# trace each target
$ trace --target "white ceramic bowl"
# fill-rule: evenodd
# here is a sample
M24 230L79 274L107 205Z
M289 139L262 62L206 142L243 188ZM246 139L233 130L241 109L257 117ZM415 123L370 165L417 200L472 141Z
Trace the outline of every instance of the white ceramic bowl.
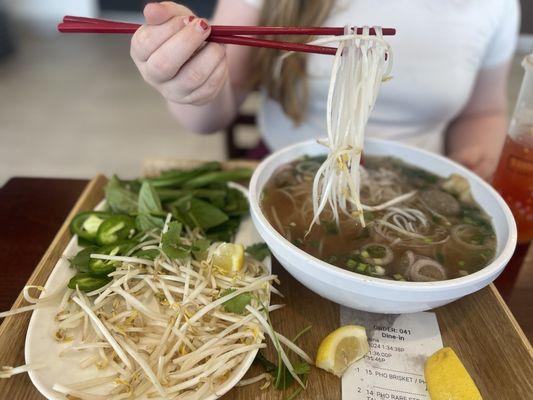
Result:
M511 211L496 191L476 175L454 162L444 157L409 146L382 140L368 139L365 143L365 154L396 157L444 177L456 172L469 180L474 198L492 218L497 238L497 249L496 256L490 264L481 270L464 277L438 282L400 282L370 277L348 271L322 261L304 252L281 236L271 225L265 217L259 203L263 188L272 174L278 167L303 155L315 155L325 153L325 148L314 141L307 141L293 145L275 153L262 161L252 177L250 188L251 215L258 231L270 248L273 254L291 275L314 292L337 303L356 309L380 313L409 313L431 309L451 302L461 297L481 289L494 280L502 271L513 253L517 238L516 226Z

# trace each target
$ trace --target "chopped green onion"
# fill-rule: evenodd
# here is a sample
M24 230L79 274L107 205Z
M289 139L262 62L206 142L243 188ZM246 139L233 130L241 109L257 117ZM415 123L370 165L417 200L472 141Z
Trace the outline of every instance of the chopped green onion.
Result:
M346 264L346 268L353 271L354 270L355 270L358 265L358 262L352 259L349 259Z
M400 281L404 281L406 280L402 274L396 273L398 274L394 274L393 277L396 280Z
M368 264L364 263L357 263L357 269L356 267L357 272L362 273L366 273L367 271L370 267Z

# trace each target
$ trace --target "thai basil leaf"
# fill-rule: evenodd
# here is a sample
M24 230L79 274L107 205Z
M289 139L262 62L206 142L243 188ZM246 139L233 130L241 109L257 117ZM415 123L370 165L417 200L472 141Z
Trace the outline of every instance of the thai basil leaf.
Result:
M232 217L222 224L212 228L206 231L206 237L213 241L231 242L240 224L241 218L239 217Z
M270 251L268 247L265 243L258 243L251 245L246 248L246 253L250 255L259 261L263 261L266 257L270 256Z
M157 193L153 187L149 182L146 181L142 183L141 188L139 193L138 206L138 212L141 214L146 213L144 214L157 213L162 213L163 211L159 197Z
M206 239L199 239L195 241L194 242L192 248L192 252L194 256L197 260L201 260L205 258L207 254L207 250L211 244L210 240Z
M222 209L226 213L231 216L239 216L247 214L249 210L248 200L240 190L232 188L229 188L227 193L226 204Z
M153 261L160 253L159 249L148 249L146 250L140 250L134 253L133 256L139 258L145 259Z
M161 218L153 216L149 214L141 214L136 217L135 224L138 230L143 231L143 232L155 229L162 229L164 225L164 220Z
M161 242L163 251L166 255L172 259L182 259L186 257L190 254L191 250L190 246L182 245L180 237L182 229L182 225L178 222L174 221L169 223L167 232L163 234Z
M177 219L192 227L198 227L204 230L220 225L227 221L229 219L228 215L213 205L203 200L193 197L185 197L174 203L174 205L177 211L176 216Z
M108 183L105 188L106 203L110 210L115 213L132 214L136 213L138 209L138 199L137 195L121 185L117 177L114 176Z
M95 246L91 246L83 249L78 252L70 261L70 266L76 268L80 272L87 272L90 260L91 260L90 255L92 254L99 253L99 247Z

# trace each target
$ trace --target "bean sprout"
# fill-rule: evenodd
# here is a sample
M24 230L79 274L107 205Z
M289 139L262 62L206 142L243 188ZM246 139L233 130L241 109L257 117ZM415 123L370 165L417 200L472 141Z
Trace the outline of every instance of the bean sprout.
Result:
M26 299L34 304L12 311L10 314L52 304L51 298L61 305L55 317L58 328L55 335L60 342L70 342L59 353L60 358L72 353L85 355L78 368L105 370L105 374L80 382L57 382L53 389L68 396L86 399L116 399L135 398L142 395L150 397L203 399L210 393L217 393L249 353L267 346L262 342L268 332L288 369L300 385L305 385L295 372L283 346L311 364L311 359L304 351L283 336L275 332L267 320L268 313L279 309L283 305L268 305L272 288L277 277L269 273L261 262L246 256L239 271L230 275L213 267L213 257L220 243L214 243L209 246L203 259L195 259L192 254L183 259L171 259L163 252L151 262L133 257L99 256L93 257L118 261L116 270L109 275L113 280L103 289L85 293L78 289L66 289L38 299L28 294L32 288L43 292L43 288L30 286L24 290ZM226 304L244 294L249 295L250 301L241 315L226 309ZM14 368L6 367L0 370L0 377L7 377L43 366L37 365L26 365ZM182 243L193 243L198 233L188 229L181 236ZM97 386L109 391L104 395L88 392ZM150 246L157 245L151 241Z

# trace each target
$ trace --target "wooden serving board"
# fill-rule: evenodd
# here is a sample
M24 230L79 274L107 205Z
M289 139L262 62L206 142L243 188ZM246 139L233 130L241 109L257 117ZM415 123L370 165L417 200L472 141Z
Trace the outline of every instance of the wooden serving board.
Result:
M485 400L520 400L533 399L533 352L532 347L494 286L490 285L486 288L446 306L434 310L437 315L444 345L454 348L477 384ZM299 344L313 357L322 338L339 326L340 310L338 305L320 297L307 289L296 281L274 260L273 269L281 281L280 290L285 295L285 299L273 298L274 302L283 302L286 306L272 314L272 321L276 329L288 337L292 337L305 326L312 325L312 331L301 338ZM29 279L28 284L43 286L71 237L67 226L73 216L83 210L91 210L103 197L103 188L107 180L100 174L89 183ZM24 345L27 327L31 314L27 313L7 318L0 327L0 365L24 365ZM297 399L323 399L332 400L341 399L341 383L339 379L313 367L309 378L307 389ZM0 380L0 400L43 400L25 373L9 379ZM224 396L224 400L281 399L287 394L272 389L260 390L258 384L234 389ZM20 294L12 307L17 308L24 304L23 298ZM271 345L269 357L274 358ZM249 373L254 374L254 365Z

